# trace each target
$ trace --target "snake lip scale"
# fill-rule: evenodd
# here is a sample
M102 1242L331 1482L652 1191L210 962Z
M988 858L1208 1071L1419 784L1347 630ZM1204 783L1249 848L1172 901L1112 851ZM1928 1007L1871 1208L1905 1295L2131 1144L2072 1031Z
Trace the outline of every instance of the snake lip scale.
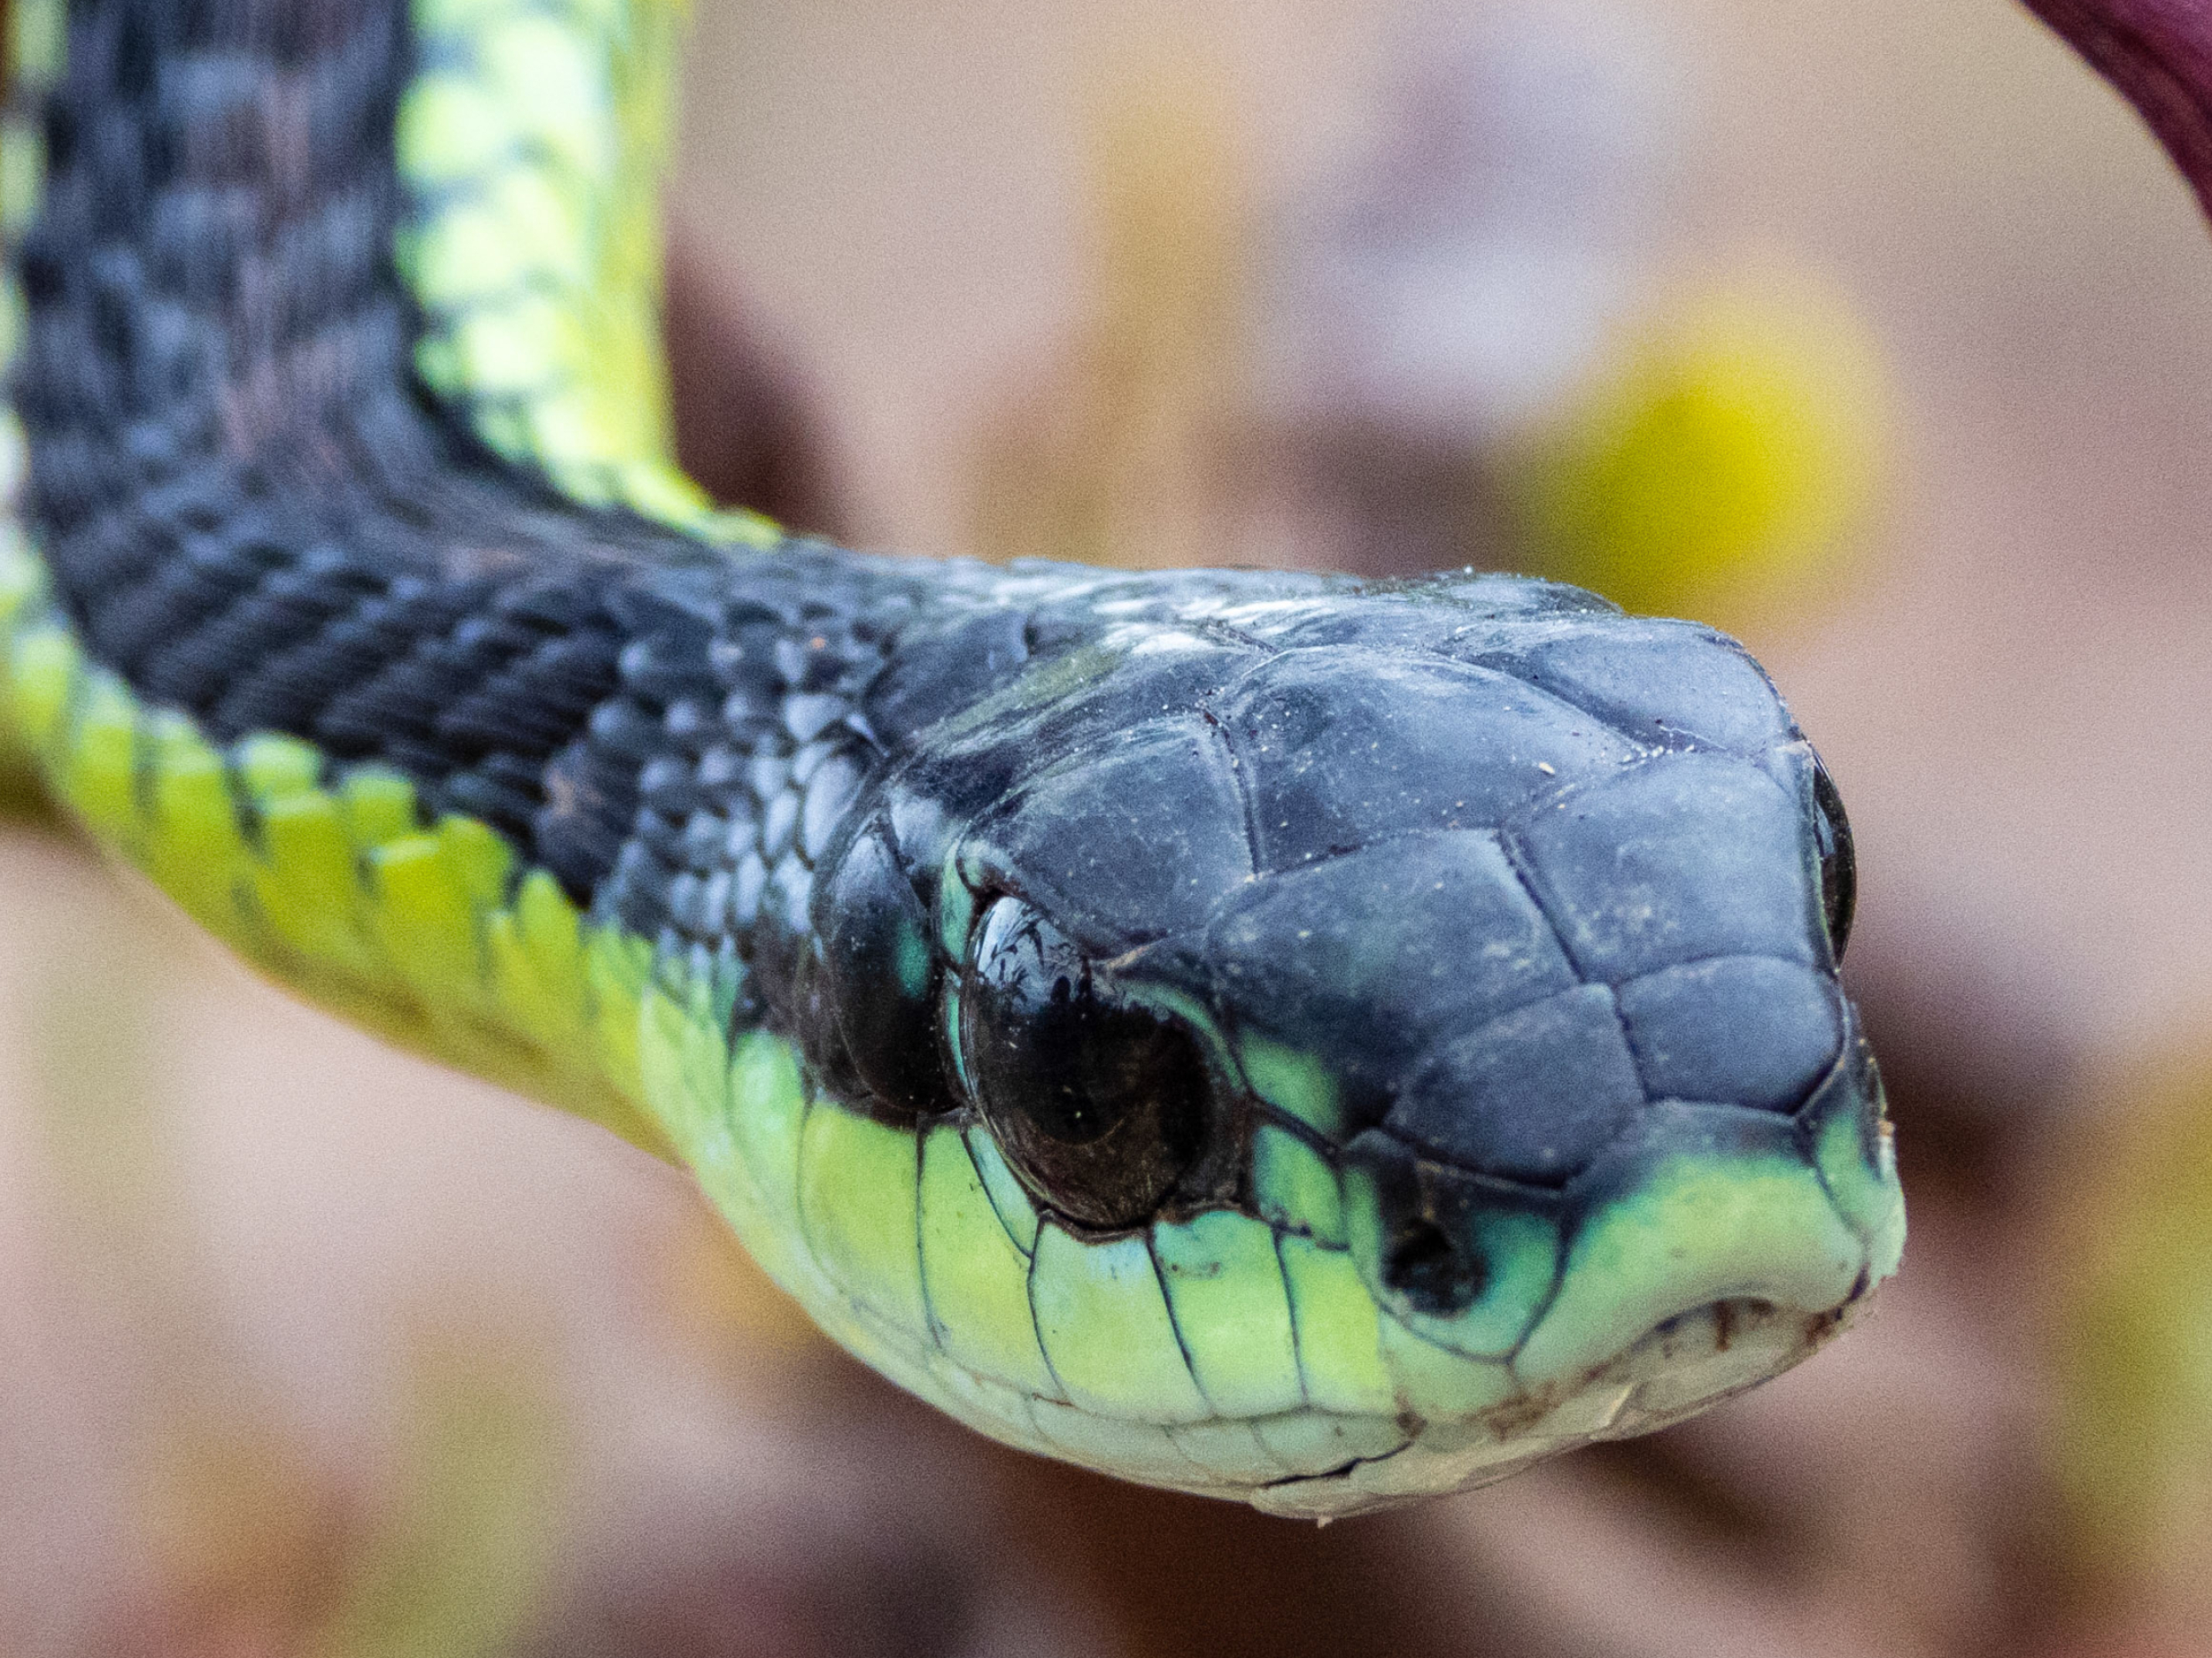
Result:
M383 1034L577 1112L688 1169L764 1267L835 1338L896 1382L997 1438L1144 1481L1322 1517L1492 1479L1575 1444L1670 1422L1796 1363L1842 1327L1899 1264L1904 1222L1878 1074L1837 979L1856 884L1841 799L1765 675L1732 640L1544 582L1463 571L1398 583L1244 571L1130 575L1066 565L945 563L846 552L711 507L667 460L654 205L678 31L662 0L17 0L0 175L10 246L9 519L0 541L0 731L91 833L268 975Z

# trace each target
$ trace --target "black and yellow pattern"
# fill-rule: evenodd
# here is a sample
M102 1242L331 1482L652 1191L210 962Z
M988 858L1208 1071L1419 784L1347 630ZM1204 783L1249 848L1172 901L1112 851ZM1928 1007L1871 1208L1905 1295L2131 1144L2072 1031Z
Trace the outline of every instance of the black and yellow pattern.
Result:
M1305 576L924 565L786 541L760 519L714 513L667 461L652 205L677 20L660 0L85 0L15 7L15 101L0 169L18 290L9 446L20 514L0 550L0 710L58 800L262 969L373 1028L578 1112L690 1169L766 1268L839 1339L901 1382L1002 1439L1154 1482L1324 1515L1493 1477L1563 1447L1668 1421L1810 1352L1897 1266L1903 1226L1877 1083L1834 976L1849 922L1850 844L1832 788L1763 675L1732 642L1684 624L1635 623L1574 590L1497 577L1379 586Z

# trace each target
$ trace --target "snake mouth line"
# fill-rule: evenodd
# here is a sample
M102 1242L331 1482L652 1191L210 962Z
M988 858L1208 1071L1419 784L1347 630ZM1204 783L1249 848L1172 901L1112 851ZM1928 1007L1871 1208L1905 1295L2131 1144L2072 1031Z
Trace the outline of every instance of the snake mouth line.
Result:
M1844 1329L1864 1303L1866 1284L1863 1274L1844 1303L1814 1313L1751 1297L1718 1299L1659 1322L1614 1360L1592 1372L1583 1385L1585 1393L1626 1382L1617 1412L1591 1438L1625 1438L1667 1425L1755 1386L1808 1357Z
M1406 1442L1380 1455L1353 1458L1323 1472L1269 1482L1262 1505L1276 1512L1323 1519L1387 1507L1442 1491L1472 1489L1498 1481L1577 1444L1639 1435L1683 1419L1796 1365L1848 1326L1864 1300L1862 1285L1841 1304L1813 1313L1755 1297L1723 1297L1661 1320L1612 1358L1572 1379L1540 1385L1466 1418L1405 1421Z
M1718 1298L1661 1320L1612 1358L1570 1382L1539 1388L1481 1415L1482 1421L1505 1439L1518 1436L1560 1442L1632 1437L1681 1419L1762 1382L1808 1357L1850 1323L1866 1298L1863 1275L1843 1303L1813 1313L1754 1297Z

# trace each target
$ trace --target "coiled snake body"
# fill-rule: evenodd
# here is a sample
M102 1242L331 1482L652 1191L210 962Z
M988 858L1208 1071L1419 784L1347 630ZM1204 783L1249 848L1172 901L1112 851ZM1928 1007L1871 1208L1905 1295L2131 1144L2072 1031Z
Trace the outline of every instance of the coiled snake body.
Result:
M9 443L25 462L0 565L0 720L88 829L268 973L377 1029L578 1112L689 1168L766 1269L836 1338L900 1383L997 1437L1146 1481L1322 1515L1492 1478L1565 1446L1663 1424L1796 1362L1896 1268L1903 1224L1877 1080L1834 975L1851 899L1849 836L1826 775L1759 669L1730 641L1541 582L1467 574L1395 586L1299 575L936 564L844 553L709 507L664 459L653 192L674 33L664 0L157 0L18 1L4 174L19 286Z

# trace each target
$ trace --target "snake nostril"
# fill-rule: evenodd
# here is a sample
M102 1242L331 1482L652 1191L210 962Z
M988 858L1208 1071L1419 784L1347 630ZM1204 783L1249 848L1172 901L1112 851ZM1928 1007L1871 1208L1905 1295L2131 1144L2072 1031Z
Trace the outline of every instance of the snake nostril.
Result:
M1482 1260L1457 1245L1441 1226L1425 1218L1409 1221L1394 1236L1385 1255L1382 1276L1389 1288L1403 1296L1417 1311L1433 1315L1449 1315L1464 1310L1481 1292L1487 1275Z

